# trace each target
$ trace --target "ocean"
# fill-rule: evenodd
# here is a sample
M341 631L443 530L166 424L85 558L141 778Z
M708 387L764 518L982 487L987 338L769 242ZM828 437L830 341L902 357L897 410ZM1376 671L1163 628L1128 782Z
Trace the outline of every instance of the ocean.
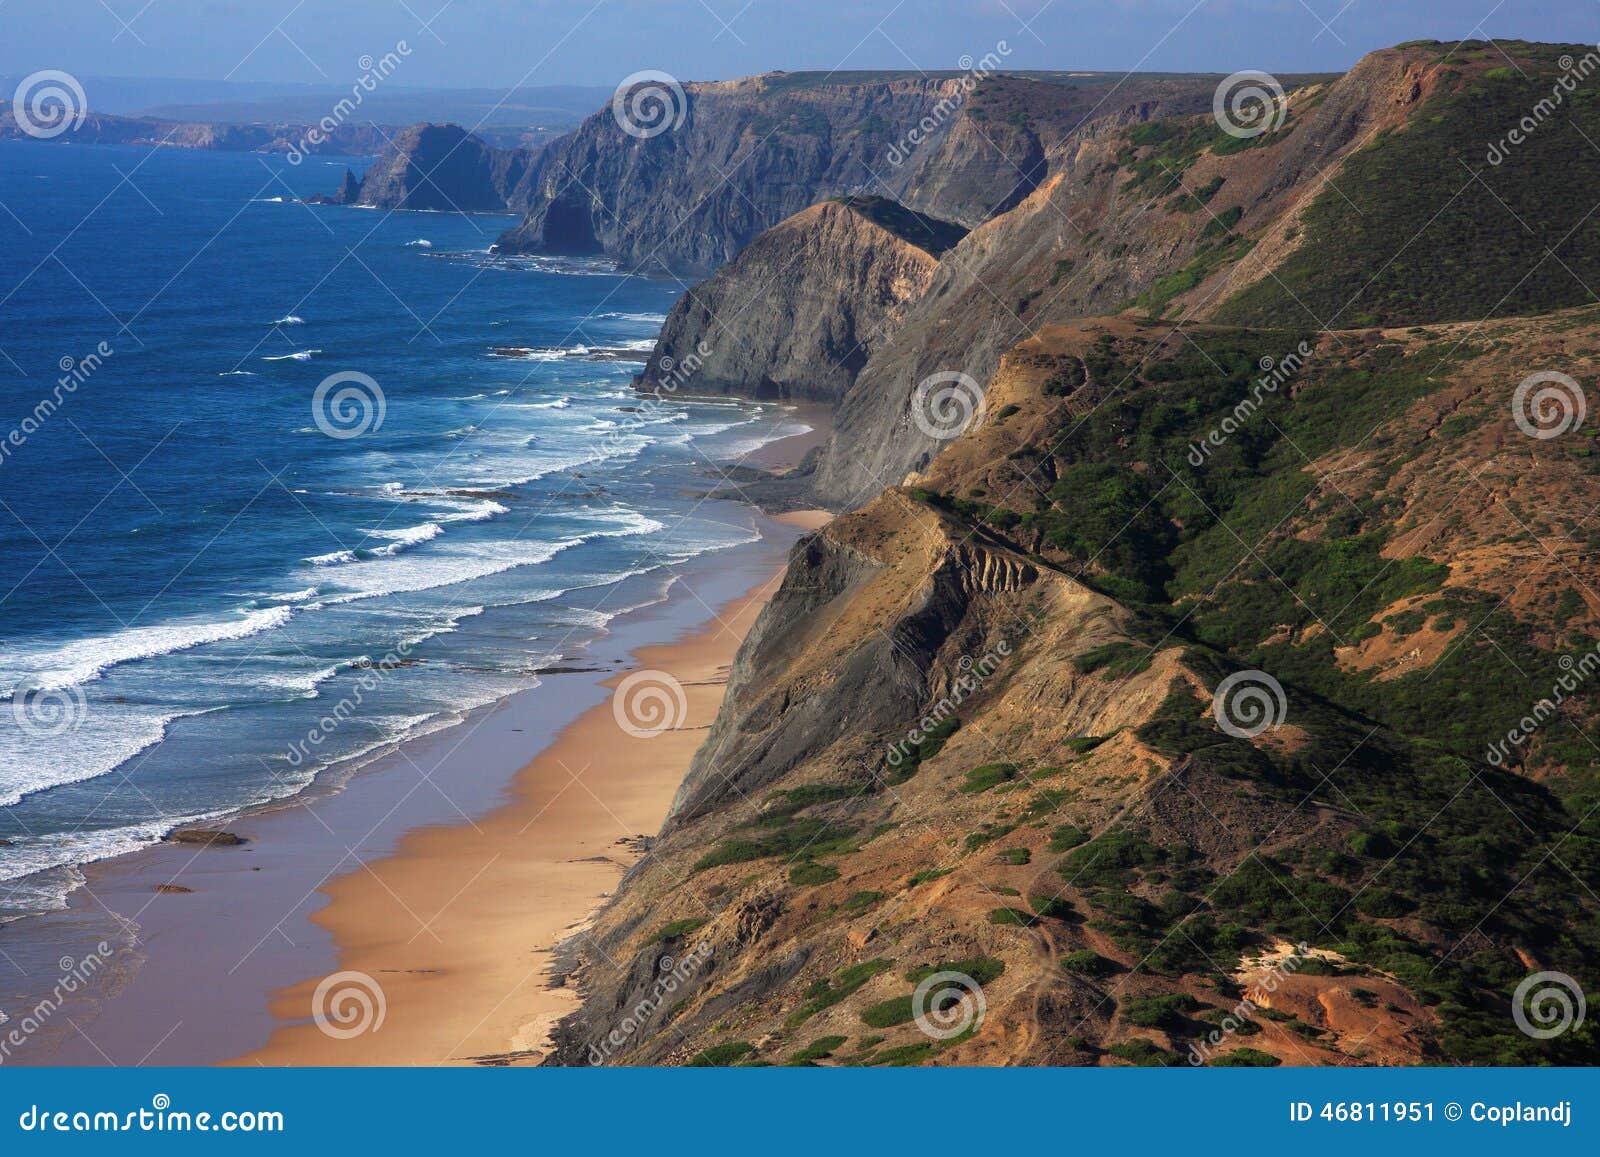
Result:
M310 158L301 167L266 155L0 142L0 920L62 907L86 863L131 851L172 831L328 784L411 738L538 682L540 669L575 662L615 615L662 599L685 561L756 538L749 508L696 497L708 466L805 429L782 409L732 401L644 402L628 388L681 285L620 274L606 261L494 257L488 247L512 217L392 213L298 202L336 187L348 159Z

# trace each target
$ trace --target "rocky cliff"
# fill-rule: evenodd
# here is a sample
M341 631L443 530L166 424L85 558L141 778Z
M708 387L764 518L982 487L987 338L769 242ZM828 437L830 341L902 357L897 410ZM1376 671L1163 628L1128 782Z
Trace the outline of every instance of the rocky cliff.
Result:
M497 149L455 124L418 124L397 132L359 182L353 184L350 173L332 202L397 210L472 211L504 211L525 206L529 193L527 183L537 153L528 149Z
M708 280L687 290L667 317L654 351L635 385L642 390L836 402L842 398L873 350L889 338L903 319L905 308L929 287L941 255L966 234L963 228L913 212L881 198L852 197L816 204L767 231Z
M1554 842L1599 829L1585 815L1600 763L1571 742L1599 705L1587 697L1514 768L1483 753L1560 672L1561 638L1600 630L1600 613L1570 586L1596 547L1571 541L1547 557L1508 507L1536 488L1559 510L1600 504L1600 482L1578 459L1546 466L1504 403L1517 367L1560 351L1579 376L1600 369L1600 318L1590 311L1528 322L1324 335L1102 321L1052 328L1007 354L989 387L1002 418L953 442L912 489L893 489L796 546L784 583L738 654L724 706L657 842L583 940L584 1009L560 1030L558 1063L1061 1064L1272 1064L1577 1062L1598 1048L1592 1033L1538 1043L1514 1030L1506 1001L1526 970L1555 967L1591 982L1600 974L1600 903L1574 900L1567 875L1534 870ZM1262 355L1308 343L1291 392L1257 392ZM1188 451L1254 394L1268 407L1196 466ZM1600 843L1563 843L1578 879L1600 884ZM1085 367L1118 369L1123 394L1113 407Z
M1227 296L1233 277L1260 276L1259 259L1282 248L1272 237L1288 231L1305 201L1339 194L1322 183L1350 154L1415 111L1421 102L1425 52L1398 50L1374 54L1338 80L1289 90L1279 131L1241 141L1225 132L1211 116L1149 122L1130 116L1104 119L1079 133L1073 153L1027 200L978 229L947 256L927 293L907 310L906 323L869 359L841 410L834 444L816 472L818 501L837 509L858 505L926 464L944 443L913 419L918 386L932 375L961 373L979 384L988 381L1004 351L1049 323L1136 307L1145 313L1204 316Z
M1052 159L1070 150L1076 132L1102 117L1198 111L1208 105L1212 82L1200 79L1135 77L1118 86L1092 73L1069 80L1004 76L775 73L743 80L657 88L662 123L632 136L610 108L601 111L549 149L539 166L527 219L499 241L505 251L609 254L629 267L705 275L728 261L756 235L820 200L860 193L886 196L920 212L970 228L1017 203L1048 176Z
M1240 139L1204 121L1111 121L1079 138L1072 161L946 253L928 288L850 387L827 469L850 512L796 546L781 588L739 651L723 707L657 841L571 952L586 1002L558 1031L557 1064L1593 1064L1600 1042L1592 1021L1544 1038L1518 1030L1513 993L1535 971L1600 984L1600 759L1590 738L1600 694L1570 672L1595 669L1600 602L1586 584L1600 540L1582 529L1600 497L1584 387L1600 373L1600 313L1578 289L1600 246L1569 218L1588 168L1505 160L1491 177L1495 202L1437 160L1523 115L1577 47L1409 45L1370 57L1341 81L1294 92L1278 133ZM909 408L922 374L964 371L982 394L959 430L930 435ZM1402 242L1374 272L1375 196L1404 187L1389 205L1420 251ZM1572 101L1550 134L1600 133L1592 103ZM1550 278L1513 216L1575 276ZM837 454L868 463L851 479Z
M330 134L315 128L321 138L315 145L310 141L314 125L293 122L244 124L165 120L151 117L107 115L93 112L85 114L73 128L48 139L61 143L134 145L236 152L289 153L297 149L306 153L362 156L375 154L384 146L388 133L378 125L353 123L336 127ZM18 124L9 104L0 107L0 140L35 139Z

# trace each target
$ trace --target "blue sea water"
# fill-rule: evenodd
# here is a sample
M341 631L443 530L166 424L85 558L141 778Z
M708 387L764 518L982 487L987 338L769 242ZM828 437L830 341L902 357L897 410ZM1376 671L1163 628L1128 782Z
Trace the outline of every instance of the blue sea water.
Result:
M494 257L488 248L511 218L383 212L297 202L337 185L345 160L313 157L299 168L270 156L0 142L0 917L60 906L82 863L128 851L179 826L297 793L321 777L536 682L538 668L574 654L619 612L660 598L684 560L755 538L748 509L694 497L702 468L803 428L779 411L750 404L686 401L644 408L628 386L680 286L620 274L603 262ZM353 699L359 706L327 726L327 712Z

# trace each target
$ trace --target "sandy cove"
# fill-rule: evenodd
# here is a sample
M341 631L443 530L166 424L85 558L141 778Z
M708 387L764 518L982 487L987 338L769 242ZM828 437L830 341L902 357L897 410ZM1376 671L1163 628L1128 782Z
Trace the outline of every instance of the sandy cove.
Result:
M637 649L630 671L665 671L682 684L688 711L680 728L640 738L620 727L610 699L582 714L517 774L511 789L512 802L469 824L418 829L404 836L393 854L332 881L323 890L330 900L312 919L334 936L341 971L366 974L381 989L382 1025L341 1039L326 1032L310 1018L320 975L276 994L271 1007L279 1025L266 1045L233 1063L272 1065L420 1065L539 1062L554 1022L578 1008L576 991L549 985L555 945L589 920L638 855L636 837L656 832L720 704L735 651L782 577L780 571L718 612L710 623L676 642ZM330 981L321 1006L337 1015L341 1007L358 1025L379 1000L363 979ZM812 530L827 520L820 511L781 516L791 524ZM613 688L628 676L623 672L605 684Z

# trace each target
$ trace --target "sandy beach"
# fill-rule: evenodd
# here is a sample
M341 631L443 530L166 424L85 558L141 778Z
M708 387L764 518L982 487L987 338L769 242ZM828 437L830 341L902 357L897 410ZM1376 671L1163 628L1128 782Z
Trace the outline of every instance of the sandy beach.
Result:
M312 918L334 936L341 980L311 977L276 995L271 1008L281 1024L267 1045L237 1063L273 1065L418 1065L539 1062L551 1026L578 1005L575 991L548 984L554 946L581 927L640 853L641 840L658 829L687 767L717 711L736 648L781 578L775 573L742 597L718 609L710 624L679 641L638 649L631 670L605 682L612 689L642 671L656 688L676 679L684 708L677 726L660 732L629 730L619 720L616 699L587 710L517 774L511 803L474 822L416 830L403 838L396 853L333 881L324 889L330 902ZM815 528L826 516L810 512L784 517L792 524Z
M83 959L107 946L100 982L74 998L6 1064L443 1064L514 1053L516 1063L534 1063L548 1027L577 1004L573 991L549 988L550 949L591 916L664 819L668 805L716 711L737 645L776 586L794 536L826 520L821 512L756 517L760 540L681 567L664 601L631 611L533 688L473 712L460 724L409 741L349 779L222 822L244 845L210 849L163 843L88 867L66 910L4 927L0 944L27 974L54 975L57 960ZM612 711L612 689L632 671L665 671L682 686L683 712L675 727L644 740L622 731ZM357 971L383 1014L380 1030L341 1038L327 1035L314 1024L311 1002L324 978ZM797 408L794 416L815 428L765 445L743 461L775 472L789 469L826 435L826 413ZM330 981L329 999L347 988Z

